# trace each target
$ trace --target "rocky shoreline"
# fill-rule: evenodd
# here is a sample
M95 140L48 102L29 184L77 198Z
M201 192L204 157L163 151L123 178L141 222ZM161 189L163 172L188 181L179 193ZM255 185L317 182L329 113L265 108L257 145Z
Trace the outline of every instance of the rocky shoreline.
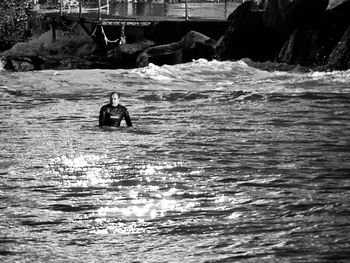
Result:
M65 56L54 54L60 51L50 51L48 55L37 53L28 55L24 54L19 55L8 51L1 54L0 69L19 71L50 69L99 68L122 68L143 67L151 63L158 65L183 63L199 58L224 60L238 60L247 58L257 62L274 62L301 66L323 70L350 70L350 16L350 0L340 1L318 0L277 0L255 1L251 0L243 2L228 18L230 25L225 34L218 39L213 39L195 31L191 31L176 42L165 44L158 44L154 41L146 39L136 43L123 43L114 50L116 55L108 58L89 38L81 37L79 44L68 48L74 50Z

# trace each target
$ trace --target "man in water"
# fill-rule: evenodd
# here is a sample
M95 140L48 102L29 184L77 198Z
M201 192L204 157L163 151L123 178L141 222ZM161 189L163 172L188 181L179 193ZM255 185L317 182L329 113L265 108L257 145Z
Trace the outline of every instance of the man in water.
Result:
M128 127L132 127L132 123L127 108L119 104L119 102L120 96L118 92L112 92L110 96L110 103L101 107L99 118L99 126L109 126L120 127L120 126L122 119L125 119L125 121Z

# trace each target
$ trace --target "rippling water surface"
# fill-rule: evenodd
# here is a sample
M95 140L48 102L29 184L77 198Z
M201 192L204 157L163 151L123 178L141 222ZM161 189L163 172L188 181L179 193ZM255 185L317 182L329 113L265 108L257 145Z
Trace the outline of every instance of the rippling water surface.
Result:
M347 262L350 258L350 132L350 71L336 72L302 72L295 70L278 70L278 65L253 65L247 61L225 62L199 60L188 64L127 70L85 70L0 73L1 160L0 165L0 261L5 262L299 262ZM108 101L108 94L115 89L122 93L121 103L129 109L135 127L105 130L97 127L99 108Z

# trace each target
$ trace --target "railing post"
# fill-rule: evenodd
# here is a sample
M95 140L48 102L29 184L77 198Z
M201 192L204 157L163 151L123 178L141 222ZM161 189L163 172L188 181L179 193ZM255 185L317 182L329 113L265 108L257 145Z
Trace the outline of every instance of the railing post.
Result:
M189 18L188 17L188 2L189 1L185 0L185 19L187 22Z
M98 19L101 20L101 0L98 0Z
M60 0L60 16L62 16L62 15L63 9L62 11L63 7L63 0Z
M109 0L107 0L107 14L109 14Z
M79 18L82 18L82 0L79 0Z

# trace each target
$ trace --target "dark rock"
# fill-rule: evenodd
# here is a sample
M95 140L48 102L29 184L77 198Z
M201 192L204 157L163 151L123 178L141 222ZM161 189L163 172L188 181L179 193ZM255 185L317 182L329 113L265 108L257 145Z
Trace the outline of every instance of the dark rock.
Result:
M200 33L193 31L189 31L180 41L171 43L166 45L162 45L151 47L147 49L138 56L136 63L138 67L142 67L146 66L151 63L158 65L168 64L170 65L177 64L190 61L194 59L203 58L211 59L214 54L214 49L217 42L214 40Z
M333 10L326 10L323 14L317 21L313 21L313 23L306 23L301 26L296 27L293 33L289 37L282 48L276 61L291 64L298 64L306 66L319 66L327 64L328 58L334 47L343 35L349 23L344 15Z
M215 48L217 41L213 39L212 39L205 35L195 31L190 31L184 36L183 36L181 40L182 46L184 48L190 49L191 48L195 48L198 43L205 45L212 48Z
M218 44L215 50L218 59L223 60L236 60L244 58L249 58L256 61L264 61L269 60L273 61L277 55L285 39L264 26L263 21L263 11L251 11L251 1L248 1L239 6L229 17L232 21L230 26L226 33L219 39Z
M245 1L240 5L228 16L227 20L231 21L236 20L241 20L246 18L246 15L250 13L255 5L255 2L253 1Z
M43 65L44 61L41 57L37 56L20 56L18 57L14 56L11 56L7 57L2 57L3 68L6 70L19 71L24 71L37 70L41 69L42 64Z
M156 44L152 41L148 40L145 40L134 43L128 44L123 44L115 48L113 51L114 52L113 57L117 59L119 63L125 67L136 67L136 61L139 54L148 48L155 45Z
M304 25L316 20L322 15L328 6L329 0L269 0L267 3L265 13L264 11L263 21L266 27L270 28L273 31L286 37L287 36L294 31L297 26Z
M171 65L182 63L182 45L181 41L177 42L176 42L164 45L157 46L148 48L139 55L136 61L136 65L139 67L144 67L151 63L158 65L168 64Z
M349 24L350 22L350 0L347 0L345 1L331 9L328 11L330 12L336 16L338 16L339 20L342 20L343 23L345 23Z
M175 49L172 51L163 53L156 56L149 57L148 62L156 65L174 65L178 64L183 63L182 56L182 50L180 49Z
M218 40L226 31L230 23L227 21L212 20L210 19L206 21L201 20L191 19L191 21L180 20L178 21L160 21L156 23L151 27L145 30L145 38L150 39L160 45L176 42L189 32L192 31L199 32L213 39Z
M319 49L317 41L319 38L319 31L308 27L303 27L305 28L300 28L294 31L284 45L279 54L277 60L279 62L290 64L310 65L311 64L315 65L319 58L316 50Z
M153 41L149 40L145 40L143 41L142 41L130 44L123 44L119 46L119 50L121 53L128 54L136 54L141 52L151 46L155 45L155 43Z
M181 40L182 44L182 56L183 62L189 62L195 59L203 58L208 60L212 59L215 55L215 48L217 44L217 41L202 34L198 32L193 31L189 31Z
M328 61L328 65L329 65L331 69L344 70L346 70L350 68L350 25L345 32L342 38L335 47L332 51L329 57Z
M183 63L189 62L202 58L208 60L212 60L215 56L215 49L207 45L201 43L197 43L192 47L194 48L183 48L182 51L182 57Z

